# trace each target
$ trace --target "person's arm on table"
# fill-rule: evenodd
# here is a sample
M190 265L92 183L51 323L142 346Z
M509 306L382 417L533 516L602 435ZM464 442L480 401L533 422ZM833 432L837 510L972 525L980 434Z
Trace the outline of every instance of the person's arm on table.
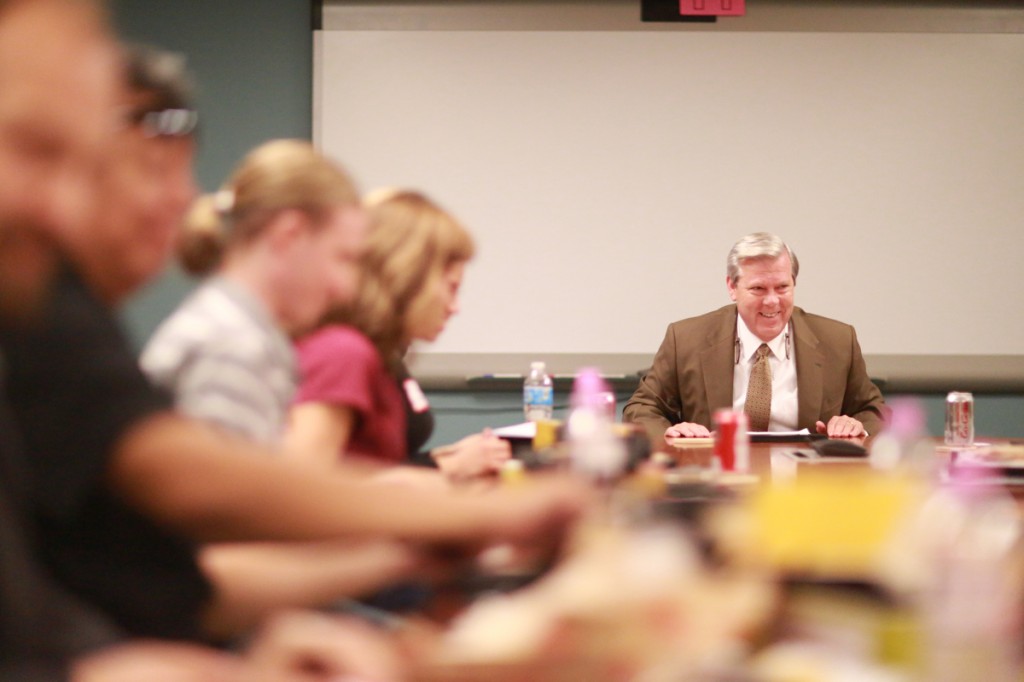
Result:
M867 433L862 423L855 418L844 415L837 415L830 418L827 424L819 420L816 423L816 429L817 433L826 435L830 438L856 438L865 437Z
M327 605L342 599L359 597L409 576L423 564L420 554L404 543L381 541L353 542L331 541L318 543L222 543L204 547L200 554L200 564L214 586L214 596L205 613L204 628L207 633L219 638L228 638L256 625L271 612L286 608L309 608Z
M284 449L288 456L299 461L306 461L322 467L336 466L340 460L346 460L341 454L349 441L357 416L353 409L340 405L307 401L292 408ZM508 442L493 435L488 429L479 434L473 434L451 445L438 447L431 451L431 456L446 480L455 483L476 477L496 473L511 456L511 448ZM381 472L379 478L385 482L397 482L436 487L444 484L435 471L425 471L420 467L395 466Z
M141 640L110 647L80 658L69 669L68 682L137 682L141 680L172 680L176 682L242 682L248 679L246 666L242 659L213 649L191 644Z
M504 463L511 458L511 446L507 440L495 436L490 429L485 429L480 433L472 434L450 445L437 447L430 451L430 456L448 480L455 483L496 474L500 471Z
M537 482L526 490L497 490L486 496L440 494L406 488L388 495L383 486L369 484L344 473L326 474L223 438L201 425L165 412L135 425L118 441L106 472L114 488L128 503L155 519L199 541L248 540L320 540L346 536L387 537L432 542L524 541L532 538L559 537L589 501L589 489L580 482L563 479Z
M709 429L701 424L686 422L682 422L671 426L665 430L664 437L668 441L674 438L691 438L710 437L711 433Z

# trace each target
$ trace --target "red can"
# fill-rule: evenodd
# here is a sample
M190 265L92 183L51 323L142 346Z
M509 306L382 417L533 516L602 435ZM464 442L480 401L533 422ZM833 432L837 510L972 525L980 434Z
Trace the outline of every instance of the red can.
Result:
M730 409L719 409L714 414L715 430L714 453L723 471L746 472L749 468L749 439L746 413Z

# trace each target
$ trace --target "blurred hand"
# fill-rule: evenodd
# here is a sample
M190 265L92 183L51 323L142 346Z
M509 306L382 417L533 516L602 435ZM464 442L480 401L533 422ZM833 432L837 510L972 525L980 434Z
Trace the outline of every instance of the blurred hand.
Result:
M664 435L666 441L677 438L710 437L711 433L705 426L695 423L683 422L667 428Z
M90 655L77 661L70 670L70 682L137 682L142 679L151 682L244 682L250 678L242 661L225 653L195 645L152 641L141 641L114 646Z
M246 679L261 682L324 682L343 679L364 682L396 682L405 678L404 665L396 642L385 632L357 619L304 611L287 611L271 617L248 651L246 657L251 673Z
M452 445L435 451L434 458L439 468L449 480L456 482L469 480L483 476L490 476L499 472L503 464L511 458L511 447L508 441L494 435L490 429L485 429L483 432L466 437Z
M820 434L825 434L830 438L851 438L862 437L867 435L862 423L858 420L849 416L839 415L831 418L827 425L821 421L816 421L816 431Z
M577 520L593 507L597 500L596 491L582 479L560 474L546 475L535 474L530 476L526 485L511 487L499 487L480 499L490 506L491 532L487 537L489 541L505 542L543 548L553 548L559 546Z

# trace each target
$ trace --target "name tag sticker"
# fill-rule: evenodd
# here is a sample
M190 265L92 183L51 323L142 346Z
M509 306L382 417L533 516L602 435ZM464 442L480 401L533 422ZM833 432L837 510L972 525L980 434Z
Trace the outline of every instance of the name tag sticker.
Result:
M408 400L413 412L418 413L426 412L429 408L429 403L418 382L412 378L408 378L402 383Z

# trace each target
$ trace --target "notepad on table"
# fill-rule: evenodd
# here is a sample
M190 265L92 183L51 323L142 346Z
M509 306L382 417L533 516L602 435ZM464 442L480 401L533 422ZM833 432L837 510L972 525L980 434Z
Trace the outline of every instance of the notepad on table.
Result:
M749 432L750 442L781 442L804 441L817 437L806 429L791 431L775 431L767 432L763 431ZM671 440L670 444L677 448L696 447L706 447L713 444L714 437L696 437L692 438L680 437Z
M807 428L799 430L787 431L752 431L748 433L751 442L760 442L764 443L779 442L788 442L799 441L804 442L817 437L817 434L811 434Z
M680 437L671 439L670 444L677 448L698 447L708 447L714 444L714 440L712 437Z
M536 423L531 421L521 423L492 429L493 435L503 438L533 439L536 434Z

